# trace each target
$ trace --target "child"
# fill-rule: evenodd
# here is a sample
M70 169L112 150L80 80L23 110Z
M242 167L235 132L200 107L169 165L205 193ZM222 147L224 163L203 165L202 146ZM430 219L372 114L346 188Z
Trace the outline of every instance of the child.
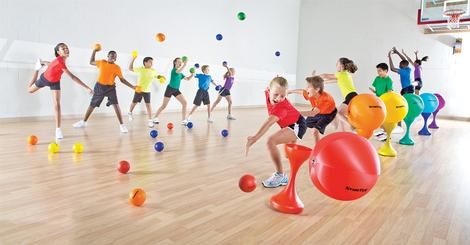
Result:
M422 70L421 66L423 61L425 62L428 60L428 56L425 56L421 59L418 58L418 51L415 51L415 61L413 62L410 57L406 54L404 50L402 50L403 55L404 55L409 62L413 64L414 68L414 82L417 83L413 85L415 85L415 94L418 95L420 94L420 91L422 87L422 81L421 74Z
M138 87L140 90L135 92L133 100L130 106L130 109L128 114L130 122L134 119L132 113L136 105L141 102L143 97L146 106L148 121L148 127L152 128L154 125L152 119L150 99L151 97L151 84L154 79L160 79L163 77L157 74L156 69L152 68L153 62L153 57L145 57L143 60L143 67L134 68L134 62L137 56L134 56L129 66L129 70L138 74Z
M393 86L391 78L388 76L388 72L389 66L385 63L381 63L376 66L378 76L377 76L372 84L373 88L372 87L368 88L379 97L383 94L393 90ZM382 141L386 140L387 136L383 129L379 129L373 134L375 135L377 140Z
M343 57L339 59L336 65L337 72L334 74L323 74L319 76L324 79L326 84L327 83L337 82L343 97L345 98L339 108L339 113L338 122L341 126L340 130L345 132L345 125L349 125L347 118L347 108L350 102L357 94L351 74L355 73L358 69L352 60Z
M276 77L270 82L269 86L265 92L267 108L269 116L255 135L247 137L246 150L247 155L249 148L261 138L275 122L282 128L269 137L267 142L271 157L275 165L276 171L270 178L262 182L265 187L272 188L287 185L288 181L288 177L283 171L280 153L277 147L280 144L295 143L297 140L302 138L306 131L306 125L305 120L297 110L291 104L286 98L287 94L288 84L286 79L282 77Z
M231 97L230 90L234 82L235 69L233 68L228 68L228 66L226 62L224 62L223 65L227 70L227 71L224 76L225 83L223 87L219 90L219 95L213 105L211 111L211 113L221 100L223 96L227 101L228 103L228 112L227 119L230 120L236 120L236 118L232 116L232 101Z
M307 88L298 90L289 91L289 93L293 93L302 94L306 100L310 101L312 107L312 111L304 111L300 112L302 116L306 116L306 126L313 129L313 133L315 141L315 145L320 139L320 134L324 134L326 128L334 119L336 117L337 111L333 97L328 93L324 91L324 80L319 76L315 76L311 77L306 77L307 84Z
M119 77L120 81L131 89L135 90L136 87L129 83L122 75L120 67L115 62L117 58L117 53L114 51L108 51L107 60L101 60L95 61L95 54L101 49L95 48L92 53L90 60L90 64L96 66L99 70L99 76L94 88L94 93L89 106L83 119L73 124L73 127L78 128L82 128L86 127L87 121L95 108L100 106L104 98L107 97L108 99L106 106L113 105L115 112L120 124L120 133L127 133L128 131L123 122L120 108L118 102L116 91L115 80L116 76Z
M183 61L179 58L175 58L173 62L173 68L171 72L171 77L170 82L165 91L162 105L159 107L153 120L153 123L158 124L160 121L158 117L162 111L166 108L172 96L173 96L181 103L182 107L182 125L186 125L188 121L185 119L186 115L186 109L187 103L184 96L181 93L179 89L180 85L182 79L189 80L194 76L194 72L187 78L182 72L185 67L186 67L188 60Z
M47 62L39 60L36 62L35 69L33 76L31 80L28 85L28 93L34 93L44 87L48 86L52 92L54 104L55 111L56 131L56 139L62 139L63 135L61 129L61 104L60 106L61 90L60 81L63 73L65 72L72 80L78 84L83 87L91 94L93 93L92 89L85 84L77 77L69 71L67 67L65 62L69 55L69 50L67 45L63 43L60 43L55 46L54 50L56 58L51 62ZM45 72L41 74L40 78L38 80L39 71L43 65L45 65L48 64L48 66Z
M216 85L209 74L209 66L204 64L201 68L201 69L203 73L201 74L196 74L196 76L195 76L199 81L199 88L193 102L194 106L190 112L187 117L187 121L189 122L191 116L194 112L201 104L202 103L207 106L208 120L209 123L212 123L214 121L211 119L210 100L208 91L210 83Z

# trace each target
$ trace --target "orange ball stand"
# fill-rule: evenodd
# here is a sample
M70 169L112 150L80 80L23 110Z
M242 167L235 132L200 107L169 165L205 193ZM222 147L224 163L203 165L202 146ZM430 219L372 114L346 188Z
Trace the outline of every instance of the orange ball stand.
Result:
M286 144L285 147L286 154L289 160L291 169L290 177L288 185L280 192L272 197L270 201L272 208L279 212L291 214L298 214L302 212L304 208L304 204L300 199L297 194L295 184L296 176L299 169L302 165L309 157L311 153L312 149L307 147L295 144Z

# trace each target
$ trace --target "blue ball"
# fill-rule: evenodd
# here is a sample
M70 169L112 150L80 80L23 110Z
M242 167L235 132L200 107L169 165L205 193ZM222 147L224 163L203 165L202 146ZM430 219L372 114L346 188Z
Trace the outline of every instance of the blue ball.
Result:
M217 34L216 37L217 40L220 41L224 38L223 37L222 34Z
M161 142L157 142L156 144L155 142L154 149L158 152L162 152L164 148L164 144Z
M228 64L227 61L223 61L222 64L224 66Z
M278 51L276 51L275 54L276 56L280 56L280 52Z
M200 67L199 63L195 63L194 66L195 68L199 68Z
M423 99L424 105L423 113L432 113L437 109L439 105L439 101L437 97L434 94L430 93L423 93L419 96Z
M158 135L158 131L156 130L151 130L150 133L150 135L152 138L156 138Z
M193 128L193 123L192 122L188 122L186 125L189 129Z
M225 129L221 131L221 135L224 137L227 137L229 134L228 130Z
M220 91L222 87L221 85L218 85L215 87L216 91Z

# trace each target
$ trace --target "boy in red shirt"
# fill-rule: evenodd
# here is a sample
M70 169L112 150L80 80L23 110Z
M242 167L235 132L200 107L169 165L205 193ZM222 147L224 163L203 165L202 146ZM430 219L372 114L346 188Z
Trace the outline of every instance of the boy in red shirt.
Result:
M324 80L319 76L315 76L306 78L307 84L307 89L302 89L289 91L289 94L293 93L302 94L306 100L310 101L312 107L312 111L304 111L300 112L302 116L307 117L306 122L307 127L313 129L313 133L315 140L315 145L320 139L320 134L324 134L326 128L334 119L336 117L337 111L333 97L328 93L324 91Z
M301 115L299 111L293 107L291 103L286 99L288 86L287 80L282 77L275 77L270 83L265 93L268 112L268 117L256 134L247 138L246 153L247 154L250 147L260 139L269 129L273 124L277 123L281 129L269 137L267 144L272 159L275 165L276 171L271 177L261 183L267 188L273 188L287 185L288 181L288 177L283 171L280 152L276 146L280 144L295 143L297 140L302 138L306 131L306 124L305 120Z

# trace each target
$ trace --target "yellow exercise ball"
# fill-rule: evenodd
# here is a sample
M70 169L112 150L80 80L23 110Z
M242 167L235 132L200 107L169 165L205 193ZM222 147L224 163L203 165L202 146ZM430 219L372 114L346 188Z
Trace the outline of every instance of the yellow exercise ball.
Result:
M381 96L380 97L380 98L384 103L386 107L386 112L385 123L397 123L403 120L407 114L408 112L408 104L405 98L399 94L395 92L391 91L386 93Z

